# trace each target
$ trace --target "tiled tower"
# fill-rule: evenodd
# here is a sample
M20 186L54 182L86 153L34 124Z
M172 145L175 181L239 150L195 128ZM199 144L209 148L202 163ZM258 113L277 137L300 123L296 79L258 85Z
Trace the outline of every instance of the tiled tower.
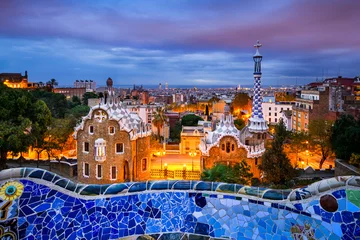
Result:
M259 48L263 45L261 45L258 40L257 42L258 43L253 46L256 48L256 52L254 56L253 57L255 63L254 70L254 93L252 107L252 114L250 120L249 118L248 127L250 132L256 133L260 133L267 132L268 128L268 127L264 118L263 117L262 106L261 83L261 66L262 56L259 52Z

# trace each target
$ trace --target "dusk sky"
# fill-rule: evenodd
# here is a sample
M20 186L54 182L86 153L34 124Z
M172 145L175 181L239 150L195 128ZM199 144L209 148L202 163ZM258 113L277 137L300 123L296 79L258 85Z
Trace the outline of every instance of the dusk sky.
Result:
M360 76L360 0L281 0L233 0L160 0L148 1L144 0L112 1L35 1L0 0L0 72L23 72L27 69L30 82L47 81L54 77L62 86L71 85L77 79L92 79L102 86L110 76L116 85L141 84L148 85L168 82L169 86L182 84L199 86L204 84L225 85L251 84L253 80L253 62L252 57L255 52L253 46L258 39L264 45L260 50L263 56L263 84L268 85L306 83L320 79L324 76L333 77L339 74L345 77Z

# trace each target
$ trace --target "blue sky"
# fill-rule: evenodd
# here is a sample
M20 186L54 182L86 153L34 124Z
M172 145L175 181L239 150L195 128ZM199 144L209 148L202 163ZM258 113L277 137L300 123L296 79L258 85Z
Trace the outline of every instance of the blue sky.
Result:
M108 77L112 77L116 84L155 84L162 83L192 85L232 85L252 83L254 44L258 38L263 45L261 51L263 55L263 83L269 85L304 83L314 81L318 78L341 75L349 77L360 75L360 18L359 13L360 1L354 0L286 0L258 1L202 0L166 0L142 1L138 0L102 1L31 1L1 0L0 5L0 72L23 72L28 69L29 81L46 81L54 77L62 85L70 85L77 79L92 79L102 86Z

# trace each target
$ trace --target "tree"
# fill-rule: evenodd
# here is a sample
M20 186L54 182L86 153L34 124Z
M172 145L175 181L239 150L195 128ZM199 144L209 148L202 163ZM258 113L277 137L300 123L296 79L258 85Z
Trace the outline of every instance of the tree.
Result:
M68 117L72 116L77 120L81 119L81 117L86 116L89 112L90 111L90 107L85 105L78 105L72 108L67 111L67 115Z
M353 116L349 115L344 115L335 121L332 129L331 142L332 148L335 153L336 157L345 160L349 160L352 153L360 154L360 150L359 146L360 140L360 120L356 120Z
M303 151L306 149L309 142L309 137L306 133L302 132L292 132L290 135L290 140L289 145L291 152L295 153L296 155L296 162L298 162L298 156L299 152Z
M47 138L48 126L50 125L51 121L51 113L47 106L45 102L39 100L35 102L34 107L35 113L36 111L38 115L37 117L37 121L33 124L31 128L30 135L32 139L31 141L31 145L36 153L37 153L37 167L39 167L39 160L41 152L43 152L48 146L46 139Z
M242 93L237 93L235 97L232 102L231 107L235 112L243 110L246 110L250 112L250 104L249 106L250 99L247 93L244 93L240 92Z
M49 92L42 90L37 89L39 90L32 91L31 94L32 94L34 98L44 101L50 110L52 115L52 117L59 118L64 118L69 105L67 100L66 99L65 95L58 93Z
M222 164L217 164L212 168L204 171L201 176L201 180L206 181L223 182L230 183L245 184L249 184L253 175L250 171L250 167L243 159L240 163L236 163L234 166L230 166Z
M205 114L208 118L209 116L209 108L207 104L205 110Z
M155 115L153 117L152 123L154 124L157 129L157 134L159 139L159 143L161 141L160 132L160 131L165 123L166 123L168 119L166 115L165 114L165 108L160 108L159 106L156 110Z
M194 114L190 114L183 116L181 121L181 125L184 126L196 126L198 125L198 121L202 121L204 120L200 117Z
M234 123L235 127L239 130L242 130L245 126L245 121L242 119L236 119L235 121L234 119Z
M263 181L268 183L279 184L285 184L294 177L295 171L291 164L289 159L284 152L283 148L284 144L288 139L290 133L286 129L285 124L281 118L279 122L275 127L275 133L274 138L271 144L271 147L266 150L262 157L262 162L259 166L259 168L263 173Z
M47 85L50 85L52 89L53 88L55 87L53 86L58 86L58 82L53 78L51 80L47 82Z
M318 119L310 121L309 128L309 133L311 141L311 145L320 149L321 155L322 156L320 161L319 168L321 169L323 164L331 152L331 141L330 141L332 133L332 126L333 122L321 119Z
M79 105L81 105L81 101L79 97L77 96L73 96L72 99L73 107Z
M180 121L177 121L174 128L170 128L170 137L173 142L179 142L180 140L182 128L181 123Z
M82 99L83 103L83 105L88 105L88 99L93 98L98 98L98 95L96 93L92 92L87 92L83 95Z
M1 155L0 164L0 169L6 168L6 161L8 152L13 152L14 154L26 151L31 144L32 146L34 139L34 134L38 131L42 131L48 127L46 126L49 113L49 110L43 102L35 99L29 92L18 89L11 89L6 87L2 84L0 84L0 151Z

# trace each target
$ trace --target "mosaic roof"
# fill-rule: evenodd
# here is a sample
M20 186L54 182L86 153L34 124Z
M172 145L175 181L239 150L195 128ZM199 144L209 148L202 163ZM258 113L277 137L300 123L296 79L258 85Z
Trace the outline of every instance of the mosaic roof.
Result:
M120 129L125 131L129 133L132 140L140 137L147 136L151 135L151 124L144 123L137 113L131 113L130 111L123 107L121 102L114 99L110 98L106 103L103 98L99 104L100 105L96 105L91 108L87 116L83 117L82 121L75 129L74 136L76 140L78 130L84 130L84 125L87 120L94 119L98 121L113 120L118 121Z

